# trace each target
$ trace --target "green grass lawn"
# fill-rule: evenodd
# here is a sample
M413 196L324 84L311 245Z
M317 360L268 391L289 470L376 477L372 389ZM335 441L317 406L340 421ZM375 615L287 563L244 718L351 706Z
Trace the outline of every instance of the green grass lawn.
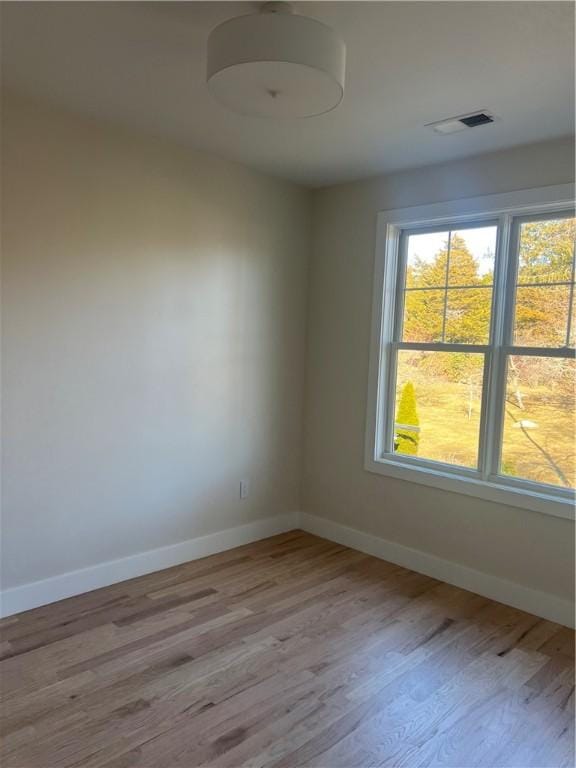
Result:
M513 399L506 403L503 455L503 472L514 476L557 485L574 485L575 470L574 457L574 409L568 409L565 401L542 389L524 397L523 411ZM414 381L420 426L419 457L470 467L477 466L480 413L479 391L471 398L467 385L435 380L425 384ZM515 425L519 421L534 422L535 427L523 430Z

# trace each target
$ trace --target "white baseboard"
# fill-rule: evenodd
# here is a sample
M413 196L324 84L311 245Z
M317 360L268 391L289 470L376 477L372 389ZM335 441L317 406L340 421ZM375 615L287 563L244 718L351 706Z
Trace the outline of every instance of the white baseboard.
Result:
M429 576L483 596L569 627L574 627L574 605L568 600L503 579L426 553L322 518L304 513L301 517L301 527L308 532Z
M0 616L7 616L123 581L177 565L298 528L300 520L300 513L290 513L260 520L193 539L85 568L5 590L0 593Z
M0 592L0 616L7 616L133 578L207 556L291 530L299 528L327 539L366 553L566 626L574 627L574 605L569 601L426 553L313 515L295 512L261 520L204 536L34 582Z

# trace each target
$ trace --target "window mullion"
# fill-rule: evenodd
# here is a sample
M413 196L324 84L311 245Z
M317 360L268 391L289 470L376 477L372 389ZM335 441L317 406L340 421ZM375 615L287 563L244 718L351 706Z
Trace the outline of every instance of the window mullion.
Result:
M490 350L486 355L484 385L480 431L479 470L483 479L498 473L502 440L502 430L506 389L506 361L504 347L508 340L511 328L511 318L514 278L512 274L514 265L512 255L514 251L513 220L509 214L500 216L496 251L490 343Z

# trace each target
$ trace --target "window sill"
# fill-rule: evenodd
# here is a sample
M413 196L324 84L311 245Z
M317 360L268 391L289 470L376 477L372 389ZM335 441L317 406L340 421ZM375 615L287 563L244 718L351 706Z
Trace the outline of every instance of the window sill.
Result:
M367 471L451 492L475 497L489 501L550 515L574 521L575 517L575 508L573 499L511 486L501 483L482 480L440 469L411 465L400 460L391 459L368 459L365 465Z

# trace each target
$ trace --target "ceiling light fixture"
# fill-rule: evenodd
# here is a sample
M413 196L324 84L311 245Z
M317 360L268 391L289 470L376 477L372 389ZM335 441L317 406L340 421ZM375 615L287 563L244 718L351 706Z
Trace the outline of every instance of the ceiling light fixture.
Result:
M241 114L263 117L310 117L333 110L343 99L346 51L344 42L327 26L312 18L292 14L291 4L284 2L268 2L263 4L260 13L233 18L216 27L211 33L208 40L207 82L209 90L218 101L230 109Z

